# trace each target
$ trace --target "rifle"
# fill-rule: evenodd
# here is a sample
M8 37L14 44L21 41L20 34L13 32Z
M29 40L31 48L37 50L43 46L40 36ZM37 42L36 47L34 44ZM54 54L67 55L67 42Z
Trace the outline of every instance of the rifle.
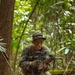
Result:
M35 61L34 64L34 68L36 66L38 68L38 72L39 71L43 70L43 64L46 63L44 64L48 64L52 61L55 60L55 56L46 52L46 51L43 52L37 51L35 52L35 56L27 56L26 59L28 61Z
M26 60L30 61L39 60L43 61L46 60L46 63L51 62L53 60L55 60L55 56L52 54L50 54L45 51L44 52L36 51L35 54L37 55L33 56L28 56L27 55Z
M37 55L33 56L27 56L26 60L27 58L27 61L32 61L36 60L37 61L33 64L36 65L38 72L41 73L38 75L42 75L41 74L44 75L45 75L44 72L45 74L43 66L44 63L49 64L52 60L53 62L53 71L55 68L55 64L56 60L61 59L62 61L62 58L61 57L57 58L56 59L55 55L44 52L36 51L35 54ZM36 68L31 68L32 75L36 74L34 72L34 71Z
M36 51L36 53L35 51L36 56L27 56L27 58L25 58L29 61L34 61L35 59L37 63L36 66L39 62L39 65L41 65L42 66L43 62L47 64L48 64L53 61L53 69L54 71L55 65L56 60L60 60L58 59L63 60L63 58L59 57L55 57L55 55L51 54L48 53L48 54L45 52ZM41 67L41 68L39 70L43 68ZM40 66L37 67L39 68Z

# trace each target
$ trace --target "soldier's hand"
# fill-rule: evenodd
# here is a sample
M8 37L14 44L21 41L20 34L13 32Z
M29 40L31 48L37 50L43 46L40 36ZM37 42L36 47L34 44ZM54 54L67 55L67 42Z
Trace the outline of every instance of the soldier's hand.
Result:
M48 67L48 65L44 63L44 69L46 70Z
M30 63L29 61L29 65L32 66L33 62L31 61Z
M47 57L46 55L45 63L49 64L51 61L55 60L55 55L48 55Z
M46 56L45 63L48 64L51 62L51 58L48 54L48 56Z
M37 65L37 63L35 59L34 61L30 61L29 65L33 67L36 67Z

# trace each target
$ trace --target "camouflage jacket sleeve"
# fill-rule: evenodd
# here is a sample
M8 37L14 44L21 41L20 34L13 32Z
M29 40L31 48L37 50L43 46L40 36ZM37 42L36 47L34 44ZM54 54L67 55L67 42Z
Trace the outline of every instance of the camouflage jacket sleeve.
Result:
M22 52L20 61L19 62L19 66L22 68L27 68L29 65L29 61L26 60L27 55L28 57L29 48L27 46Z

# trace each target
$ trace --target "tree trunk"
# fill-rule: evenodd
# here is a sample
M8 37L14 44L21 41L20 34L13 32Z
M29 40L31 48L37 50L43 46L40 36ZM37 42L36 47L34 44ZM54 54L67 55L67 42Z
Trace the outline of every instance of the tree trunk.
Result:
M6 47L4 48L6 48L6 52L9 58L8 61L10 61L10 58L11 46L12 32L13 16L14 6L14 4L15 0L0 0L0 36L5 39L4 40L3 42L6 43ZM0 51L0 75L10 75L10 69L3 56Z

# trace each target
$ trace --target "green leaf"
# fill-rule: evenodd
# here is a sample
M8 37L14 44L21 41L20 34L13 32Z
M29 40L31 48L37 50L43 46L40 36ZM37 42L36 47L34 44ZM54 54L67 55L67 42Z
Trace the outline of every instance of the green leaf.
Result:
M67 47L65 50L65 54L68 54L69 53L69 49Z

